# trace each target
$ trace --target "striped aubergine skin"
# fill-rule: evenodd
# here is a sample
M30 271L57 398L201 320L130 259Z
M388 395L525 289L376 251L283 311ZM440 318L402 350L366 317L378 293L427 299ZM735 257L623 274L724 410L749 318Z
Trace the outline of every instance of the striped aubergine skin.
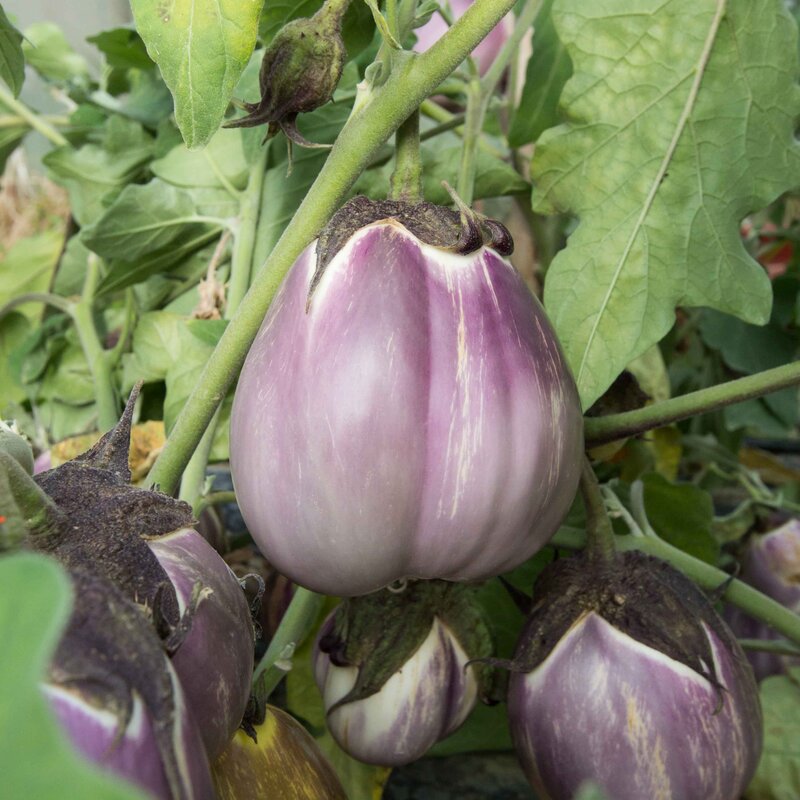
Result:
M619 632L599 615L590 612L574 625L539 666L530 673L511 674L508 699L510 725L515 748L526 775L543 800L571 800L582 781L594 780L613 800L738 800L756 769L762 746L762 720L756 684L741 651L730 653L706 626L720 680L725 688L721 693L693 670Z
M249 699L254 658L254 633L249 606L238 580L221 557L195 530L186 528L148 541L148 545L166 572L175 589L181 615L189 605L195 583L212 592L199 603L188 635L172 658L171 663L179 678L189 707L198 723L209 758L212 762L220 755L240 725Z
M796 613L800 612L800 520L792 519L766 534L751 538L746 549L739 578ZM734 606L727 605L724 616L737 637L768 640L782 638L778 633L761 621L754 618ZM800 659L759 651L748 651L747 656L759 681L776 674L783 674L788 668L800 665Z
M112 710L100 708L84 698L79 691L51 684L43 684L42 689L56 716L77 751L98 766L146 791L150 797L160 800L176 800L169 786L150 716L138 696L134 696L131 718L124 730L120 731L120 718ZM197 727L189 709L185 706L185 699L177 678L170 667L176 704L176 721L173 733L174 746L183 779L183 800L214 800L215 796L207 756ZM65 798L69 790L65 787Z
M406 577L476 580L498 575L522 563L548 541L566 514L577 488L582 452L582 415L575 386L545 313L509 263L487 248L463 257L423 244L399 224L384 220L359 230L329 263L306 313L306 298L316 259L313 244L299 257L278 294L247 357L236 392L231 425L231 463L237 497L248 527L268 561L295 581L318 592L344 596L362 595Z
M343 750L360 761L378 766L398 767L419 759L437 742L456 730L468 716L477 701L478 685L473 668L464 669L469 659L447 626L436 617L430 632L416 652L384 685L376 694L330 709L354 687L359 669L354 666L334 666L326 653L319 651L318 640L329 630L330 620L321 629L314 652L315 679L323 697L329 731Z

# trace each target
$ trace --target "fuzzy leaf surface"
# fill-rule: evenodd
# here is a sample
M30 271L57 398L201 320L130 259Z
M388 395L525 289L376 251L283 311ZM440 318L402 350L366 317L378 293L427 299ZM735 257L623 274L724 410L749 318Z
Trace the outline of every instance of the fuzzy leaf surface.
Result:
M255 47L258 22L264 0L132 0L131 4L137 29L146 45L149 56L157 63L175 102L175 118L188 148L203 147L219 127L237 82Z
M545 132L539 139L533 163L534 208L542 213L571 212L581 219L567 246L551 263L545 289L545 304L560 337L579 386L584 407L590 406L630 361L662 338L673 324L675 306L711 306L758 325L770 318L771 290L765 271L745 252L738 223L748 212L762 207L800 180L800 150L794 139L794 121L800 108L796 26L780 0L603 0L590 4L575 0L555 0L552 13L557 32L573 63L574 72L560 100L568 122Z

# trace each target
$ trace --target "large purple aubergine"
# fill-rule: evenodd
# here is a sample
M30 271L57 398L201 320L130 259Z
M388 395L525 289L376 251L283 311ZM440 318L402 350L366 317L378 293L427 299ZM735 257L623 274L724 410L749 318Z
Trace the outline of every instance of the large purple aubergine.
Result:
M32 546L57 558L67 568L88 567L105 577L143 608L162 638L186 694L186 700L200 726L206 750L212 760L220 754L240 724L249 699L253 662L254 631L249 606L237 578L214 550L191 526L193 521L190 507L165 495L131 486L127 459L134 394L119 425L84 454L34 478L70 525L60 526L57 534L31 537Z
M75 602L69 624L57 648L43 690L58 719L76 749L94 763L148 791L157 800L211 800L215 797L208 760L199 730L186 703L181 685L147 619L111 582L80 567L71 571ZM64 787L65 797L69 796L69 787Z
M298 583L319 592L347 596L364 594L406 577L460 581L485 579L516 567L546 543L564 518L577 488L582 450L582 416L576 388L545 312L508 261L493 248L509 253L511 239L500 224L475 218L462 224L457 213L434 206L356 198L339 211L316 245L310 245L297 260L276 297L244 364L235 396L231 428L231 465L238 501L249 530L270 563Z
M467 662L491 654L491 643L487 628L464 586L439 581L414 583L400 592L384 591L347 601L324 623L315 643L313 663L316 682L322 694L328 729L343 750L361 762L394 768L417 760L438 741L448 736L464 722L484 689L486 667Z
M472 55L476 60L481 74L486 73L513 29L513 21L510 15L506 15L486 36L473 51ZM427 23L415 31L418 40L414 48L417 52L425 52L448 31L448 25L438 13L434 14ZM474 0L450 0L450 7L453 13L454 20L462 16L472 4Z
M766 535L754 536L749 540L742 561L739 578L796 613L800 613L800 520L791 519ZM756 620L738 608L728 606L725 611L725 617L737 637L764 640L781 638L779 634L760 620ZM759 680L784 672L788 666L796 666L800 659L776 655L768 652L748 651L747 656Z
M512 662L508 696L509 719L515 748L527 777L539 795L554 800L571 800L583 781L593 781L613 800L737 800L746 788L758 762L762 744L762 720L757 687L750 668L733 635L695 585L664 562L631 551L599 565L582 556L554 562L536 582L532 611Z

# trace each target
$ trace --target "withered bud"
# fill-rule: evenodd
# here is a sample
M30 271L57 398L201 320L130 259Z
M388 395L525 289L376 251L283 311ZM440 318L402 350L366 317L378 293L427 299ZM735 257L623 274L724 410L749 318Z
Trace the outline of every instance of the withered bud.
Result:
M350 0L328 0L313 17L293 20L285 25L277 34L264 53L259 78L262 97L258 103L243 103L249 115L227 123L225 127L253 127L265 124L269 126L266 138L271 138L280 128L292 142L305 147L316 147L320 146L306 140L296 128L297 114L311 111L330 101L340 79L346 58L346 52L341 33L342 19Z

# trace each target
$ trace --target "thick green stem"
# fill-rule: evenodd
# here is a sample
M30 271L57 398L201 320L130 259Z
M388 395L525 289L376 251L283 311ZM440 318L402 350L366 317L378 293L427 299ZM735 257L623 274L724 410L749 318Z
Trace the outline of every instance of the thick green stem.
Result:
M0 320L15 308L25 304L37 302L52 306L65 313L70 314L72 311L73 303L62 296L49 293L43 293L31 292L16 296L0 308Z
M594 557L605 560L611 559L615 552L615 544L613 530L596 476L588 459L584 457L580 482L580 489L586 513L586 522L589 553Z
M213 414L239 370L274 295L284 276L294 261L325 225L344 200L352 185L390 135L457 66L513 5L513 0L483 0L471 7L431 49L418 56L404 59L382 87L350 119L337 140L320 173L253 283L203 371L149 477L150 483L158 483L164 491L172 491Z
M221 504L235 503L237 499L234 491L221 490L204 495L197 500L193 507L193 512L196 518L208 508Z
M43 117L30 109L23 103L14 97L2 81L0 84L0 103L19 116L27 124L57 146L65 146L69 144L66 138Z
M528 0L515 21L513 32L505 43L483 78L479 80L474 74L468 88L467 116L464 131L464 143L457 187L457 192L463 201L468 205L472 203L477 162L477 149L483 128L485 116L489 103L505 71L520 43L532 25L543 0Z
M700 560L669 544L658 537L637 535L622 535L614 538L617 551L639 550L667 561L703 588L713 591L727 584L723 597L727 601L766 623L795 643L800 644L800 617L779 603L739 580L731 580L727 573ZM551 541L552 545L569 549L582 549L586 544L586 538L582 531L572 528L561 528Z
M780 655L793 656L795 657L800 656L800 647L792 642L780 640L742 639L738 639L739 643L745 650L766 652Z
M423 199L422 186L422 167L420 150L419 111L415 110L406 121L401 124L396 133L396 143L395 168L390 179L390 189L389 198L414 204L419 203Z
M633 411L601 417L587 418L585 422L585 435L587 446L594 446L635 435L701 414L717 410L729 405L771 393L800 383L800 360L786 365L734 380L664 401Z
M219 410L218 408L188 463L182 475L180 485L179 498L194 507L200 497L205 484L208 460L211 451L219 417Z
M262 188L264 183L268 147L262 147L258 157L252 167L246 190L241 198L240 214L237 229L235 234L225 316L230 319L235 313L249 288L252 276L252 257L255 245L258 221L261 207Z
M72 308L72 318L95 385L95 394L98 416L98 428L104 432L114 427L118 420L119 412L110 355L103 347L98 335L93 316L93 304L100 276L99 260L96 255L90 254L87 264L87 271L81 298Z
M310 632L319 615L325 597L298 586L283 618L264 655L255 669L253 679L253 692L259 704L265 703L271 693L289 669L289 663L280 664L282 660L288 661L294 651Z

